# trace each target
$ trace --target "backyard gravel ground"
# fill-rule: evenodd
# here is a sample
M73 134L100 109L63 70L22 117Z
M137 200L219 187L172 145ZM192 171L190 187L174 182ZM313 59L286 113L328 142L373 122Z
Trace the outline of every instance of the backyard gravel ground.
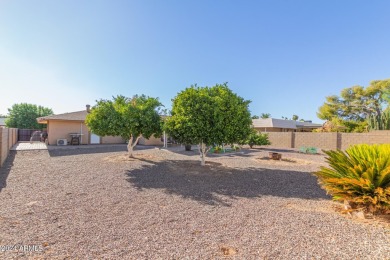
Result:
M217 155L209 156L206 167L201 167L198 154L192 151L149 149L142 149L135 152L136 159L127 159L124 146L76 149L64 149L44 151L14 151L0 171L0 259L211 259L390 259L390 232L388 226L373 222L365 223L349 218L335 210L335 204L318 185L315 177L309 174L325 164L323 155L304 155L291 150L275 150L282 153L284 161L267 160L269 149L248 149L241 153L221 156Z

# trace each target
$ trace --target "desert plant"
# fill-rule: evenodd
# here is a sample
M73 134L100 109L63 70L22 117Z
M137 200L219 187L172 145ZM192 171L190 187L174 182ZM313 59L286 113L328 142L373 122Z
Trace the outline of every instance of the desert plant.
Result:
M222 151L222 147L220 146L215 146L214 149L214 153L221 153Z
M324 151L328 156L326 159L330 167L321 167L320 171L313 173L319 178L319 182L326 191L333 196L334 200L340 201L345 200L354 208L362 207L367 211L373 213L387 211L390 207L390 144L374 145L361 144L352 146L344 152L339 150L335 151Z
M381 115L371 115L368 119L368 124L370 129L373 130L390 130L390 110L386 110L388 111L384 111Z
M241 147L237 145L233 145L230 147L236 151L238 151L242 148Z

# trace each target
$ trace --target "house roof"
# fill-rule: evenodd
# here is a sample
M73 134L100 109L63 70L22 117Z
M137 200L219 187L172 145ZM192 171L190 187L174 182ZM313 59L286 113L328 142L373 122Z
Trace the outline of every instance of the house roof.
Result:
M252 123L255 128L278 128L293 129L297 129L296 123L297 122L292 120L288 120L269 118L265 118L267 119L254 119L253 118Z
M305 122L297 121L297 127L300 128L318 128L322 127L322 124L318 124L310 122Z
M52 120L71 121L82 121L84 122L88 113L87 110L84 110L80 111L66 113L53 115L51 115L37 118L38 123L45 124L47 124L47 121ZM168 117L166 116L160 116L163 118Z
M53 115L41 117L37 118L38 123L47 123L47 121L52 120L56 120L75 121L85 121L88 112L85 110L81 111L73 112L68 113Z
M317 124L309 122L304 122L291 120L277 119L271 118L267 118L265 119L253 119L252 121L254 129L255 128L279 128L290 129L305 128L309 128L313 129L318 128L322 126L322 124Z
M6 117L0 117L0 126L5 126L5 123Z

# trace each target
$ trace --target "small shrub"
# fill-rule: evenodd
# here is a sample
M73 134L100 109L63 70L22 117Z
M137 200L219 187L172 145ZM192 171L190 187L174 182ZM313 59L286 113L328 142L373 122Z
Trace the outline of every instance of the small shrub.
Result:
M268 134L258 133L257 131L253 130L249 136L245 143L249 145L251 149L252 148L256 145L269 145L271 144L268 138Z
M223 147L217 146L215 147L214 148L214 153L221 153L222 152L222 148Z
M319 182L326 191L333 196L334 199L340 201L345 200L349 202L352 207L356 208L363 207L369 212L383 212L390 209L390 145L386 144L380 145L353 145L345 151L324 151L328 156L326 159L330 167L321 167L320 171L313 173L319 178Z

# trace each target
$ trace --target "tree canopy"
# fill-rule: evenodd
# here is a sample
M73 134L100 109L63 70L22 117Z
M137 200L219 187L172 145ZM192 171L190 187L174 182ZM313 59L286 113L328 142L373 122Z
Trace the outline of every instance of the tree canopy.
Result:
M262 113L260 116L260 118L264 119L272 117L271 116L271 114L269 113Z
M298 121L299 117L298 115L294 114L294 116L293 114L291 118L290 118L283 116L282 115L282 119L287 120L291 120ZM302 122L302 119L301 120Z
M343 89L340 94L340 96L334 95L326 97L326 101L319 109L317 115L320 119L327 120L331 120L335 118L341 119L345 121L351 121L362 122L367 120L371 116L381 116L382 112L387 108L389 103L390 83L390 79L382 80L371 81L370 85L365 88L361 86L355 86Z
M369 86L365 87L361 86L355 86L343 89L340 94L340 96L334 95L326 97L326 102L318 109L317 116L321 119L330 121L334 124L345 128L347 132L361 132L368 127L369 123L377 120L382 121L384 112L389 110L390 95L390 79L380 80L371 81ZM382 125L384 124L369 124L371 125Z
M148 97L144 95L138 96L136 96L129 98L122 96L113 97L113 100L100 100L91 110L86 119L86 123L89 129L94 133L101 136L120 136L129 142L128 149L130 158L134 148L142 134L143 138L149 138L153 135L156 136L161 136L161 120L158 109L162 106L157 98Z
M173 100L171 116L166 119L165 128L169 135L179 142L185 144L199 144L199 151L201 155L202 165L205 165L205 156L212 145L232 144L246 139L250 132L252 123L251 115L248 108L250 101L246 100L234 93L228 88L227 83L222 84L218 84L212 87L199 87L195 85L180 92Z
M22 103L18 104L14 104L11 108L8 109L9 113L7 118L5 122L7 127L11 128L30 129L42 129L47 126L39 123L38 125L37 118L53 114L52 109L41 106L38 106L34 104Z

